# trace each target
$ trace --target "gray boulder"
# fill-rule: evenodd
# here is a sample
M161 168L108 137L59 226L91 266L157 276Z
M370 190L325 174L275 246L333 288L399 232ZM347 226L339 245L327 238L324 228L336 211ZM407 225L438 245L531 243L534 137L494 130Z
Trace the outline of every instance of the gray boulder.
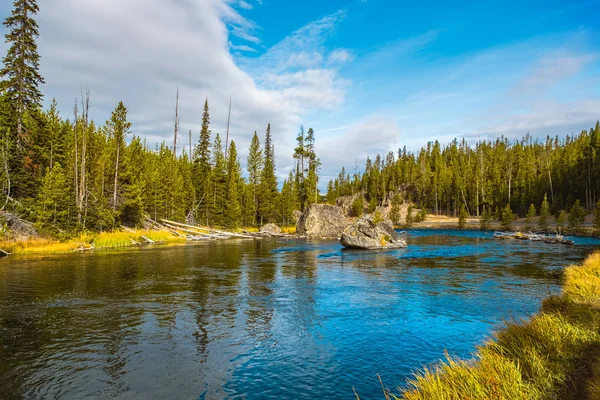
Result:
M346 228L342 234L340 242L344 247L352 249L387 249L402 248L407 246L406 242L398 236L393 227L393 225L389 219L376 223L373 221L372 217L368 216L358 220Z
M298 235L316 238L339 238L342 233L347 226L347 222L341 208L333 205L313 204L308 207L300 217L297 223L296 232Z
M274 236L281 234L282 230L280 227L275 224L271 223L270 223L261 227L260 232L261 234L270 235L276 235Z

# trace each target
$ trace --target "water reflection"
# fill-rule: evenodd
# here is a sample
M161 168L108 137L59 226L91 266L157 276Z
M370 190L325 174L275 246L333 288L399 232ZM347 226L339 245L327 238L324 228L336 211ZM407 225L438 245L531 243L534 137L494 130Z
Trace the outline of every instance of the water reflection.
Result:
M363 398L380 397L377 373L390 385L401 384L414 369L443 357L445 349L463 358L503 320L526 316L536 311L542 298L558 290L560 267L582 260L599 242L577 239L575 248L518 242L498 242L479 232L418 231L407 234L409 248L385 252L345 251L336 242L306 241L245 240L191 244L184 246L46 257L13 258L0 261L0 393L7 398L220 398L352 398L353 385Z

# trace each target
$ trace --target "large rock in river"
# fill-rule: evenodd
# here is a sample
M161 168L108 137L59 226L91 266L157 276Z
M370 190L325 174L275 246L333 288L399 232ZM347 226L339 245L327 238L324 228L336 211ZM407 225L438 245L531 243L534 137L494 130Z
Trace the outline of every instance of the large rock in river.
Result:
M375 223L371 217L363 217L345 229L341 237L340 242L344 247L352 249L389 249L407 247L406 242L397 235L390 220L385 220L381 222Z
M341 208L333 205L313 204L308 207L301 216L297 223L296 232L300 236L327 238L339 238L346 227L348 225L344 216Z

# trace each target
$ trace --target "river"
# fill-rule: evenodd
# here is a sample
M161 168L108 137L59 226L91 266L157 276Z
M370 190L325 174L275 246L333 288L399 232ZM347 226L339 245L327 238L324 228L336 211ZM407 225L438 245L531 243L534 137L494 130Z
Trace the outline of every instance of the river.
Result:
M415 370L443 358L445 351L454 356L467 357L507 320L525 318L538 311L543 298L560 291L560 268L580 261L600 244L596 239L575 238L575 247L545 245L537 242L495 241L490 233L428 230L407 232L408 249L389 251L344 251L337 242L292 240L234 240L67 255L12 257L0 260L0 398L241 399L313 399L354 398L353 387L363 399L383 398L378 375L387 387L402 386Z

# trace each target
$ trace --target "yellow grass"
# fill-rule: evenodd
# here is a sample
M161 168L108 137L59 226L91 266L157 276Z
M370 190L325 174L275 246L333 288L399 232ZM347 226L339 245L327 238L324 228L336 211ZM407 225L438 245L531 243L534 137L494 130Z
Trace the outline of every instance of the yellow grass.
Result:
M187 241L184 237L178 237L167 231L137 230L133 232L123 231L105 232L94 235L84 234L74 239L65 242L61 242L49 239L32 239L21 241L0 241L0 249L13 254L42 254L71 252L82 247L89 248L93 247L98 249L105 248L116 248L132 246L136 243L144 243L142 235L158 243L174 243Z
M509 323L495 335L494 339L478 348L475 358L470 361L455 360L451 358L431 369L425 369L409 381L408 389L401 390L399 395L384 393L385 399L432 400L492 399L501 400L519 399L524 400L551 399L572 400L600 399L600 252L588 257L582 266L574 266L566 269L562 296L549 297L543 304L542 312L528 321Z

